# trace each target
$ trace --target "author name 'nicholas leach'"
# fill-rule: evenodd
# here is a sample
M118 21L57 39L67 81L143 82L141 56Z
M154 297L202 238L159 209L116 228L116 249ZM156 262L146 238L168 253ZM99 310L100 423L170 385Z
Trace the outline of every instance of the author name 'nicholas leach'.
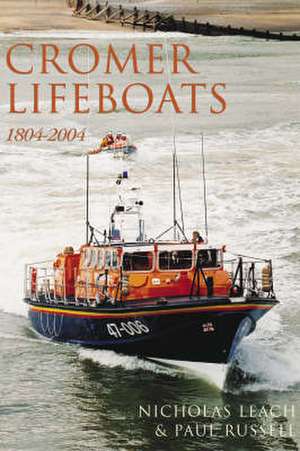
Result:
M10 82L5 83L5 93L0 95L4 105L8 105L8 114L21 114L58 113L63 110L65 101L71 104L73 114L112 113L122 109L131 114L143 114L149 112L162 113L169 108L178 113L199 113L199 109L213 115L220 115L227 110L227 102L225 96L226 86L224 82L199 79L200 70L197 66L197 58L193 58L190 47L185 43L164 44L157 42L131 45L124 49L110 43L99 47L93 43L84 42L68 47L53 43L36 44L29 42L19 42L8 47L4 53L4 59L0 62L0 66L4 67L4 78ZM151 86L151 82L158 79L160 83L156 90ZM120 76L114 85L111 81L111 74ZM185 104L181 104L182 95L188 100ZM28 95L24 106L24 89ZM137 96L142 101L137 105L136 100ZM138 81L132 81L133 76L137 77ZM45 112L45 97L48 100Z
M269 405L242 404L233 407L229 405L217 406L212 406L193 404L192 405L166 404L161 405L155 404L149 404L145 405L139 405L138 410L138 414L139 418L198 418L222 418L226 419L231 417L233 413L241 418L275 418L286 417L295 418L296 414L295 407L293 404L289 405L288 404L280 405L279 404Z

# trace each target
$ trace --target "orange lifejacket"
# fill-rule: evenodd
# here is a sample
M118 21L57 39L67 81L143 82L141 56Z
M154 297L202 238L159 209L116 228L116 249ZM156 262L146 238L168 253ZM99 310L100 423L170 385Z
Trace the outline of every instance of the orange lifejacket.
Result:
M101 142L100 147L103 148L108 146L108 142L107 138L103 138Z
M114 139L112 138L110 138L106 136L106 137L103 138L100 146L102 148L108 147L113 145L114 143Z

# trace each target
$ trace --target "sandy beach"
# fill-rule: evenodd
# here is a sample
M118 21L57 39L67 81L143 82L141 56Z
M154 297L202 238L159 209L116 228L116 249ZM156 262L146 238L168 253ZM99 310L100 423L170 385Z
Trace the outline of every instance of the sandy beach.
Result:
M285 0L284 2L277 0L233 0L229 2L224 0L147 0L141 1L129 0L121 4L132 7L136 5L145 8L167 12L179 18L185 16L186 19L196 19L200 22L208 22L219 25L243 26L248 28L265 29L272 31L300 31L300 7L299 0ZM8 32L20 30L97 30L101 31L124 30L128 32L128 28L122 28L116 24L107 24L101 21L92 21L74 17L65 0L0 0L0 31ZM120 4L120 0L111 0L111 3Z
M106 31L119 30L122 28L115 24L106 24L100 21L90 21L79 18L72 15L72 11L67 5L66 0L0 0L0 31L5 32L12 32L20 30L101 30Z

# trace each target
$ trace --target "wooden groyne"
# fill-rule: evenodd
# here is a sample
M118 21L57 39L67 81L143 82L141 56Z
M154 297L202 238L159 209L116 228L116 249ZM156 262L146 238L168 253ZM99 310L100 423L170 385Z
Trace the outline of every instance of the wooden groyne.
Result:
M268 40L291 41L300 41L300 35L294 34L275 33L268 30L264 31L260 31L255 29L247 29L243 27L238 28L230 25L224 26L214 25L208 22L204 23L196 21L187 21L184 17L181 19L174 18L174 16L148 10L141 10L136 7L129 9L123 8L122 5L116 6L111 5L108 1L102 2L98 0L67 0L68 4L73 10L73 15L82 18L89 20L101 20L107 23L116 23L122 26L128 26L134 29L138 28L145 31L148 30L170 32L182 32L196 35L217 36L227 35L230 36L239 35Z

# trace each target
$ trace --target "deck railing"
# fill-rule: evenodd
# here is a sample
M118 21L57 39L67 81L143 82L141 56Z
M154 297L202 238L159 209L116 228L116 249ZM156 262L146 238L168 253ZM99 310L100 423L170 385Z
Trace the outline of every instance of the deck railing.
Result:
M55 291L54 274L53 261L51 260L39 261L41 262L30 263L25 265L24 278L24 298L31 299L38 301L42 298L48 300L54 300L56 296Z
M24 298L39 302L60 303L80 305L82 304L93 305L101 304L107 300L114 304L122 303L123 299L123 290L129 288L121 269L120 275L120 279L111 294L108 288L108 275L106 271L106 282L99 284L97 278L95 282L90 281L90 273L86 270L86 279L78 282L74 273L75 288L75 292L74 296L66 296L66 288L64 268L54 268L52 260L38 262L25 265L24 290ZM228 273L232 282L232 286L230 294L231 297L241 297L250 298L259 297L274 298L272 261L239 256L224 261L224 268ZM195 296L200 297L200 289L205 285L208 297L213 296L214 292L213 281L211 277L206 277L206 268L202 268L200 263L196 265L190 292L190 296ZM83 288L85 293L85 299L77 299L76 294L77 288ZM90 293L93 289L97 291L96 299L90 297Z
M29 299L36 302L42 302L70 304L80 305L85 304L95 304L98 300L91 299L89 294L91 289L98 289L99 292L103 293L103 298L107 300L107 282L101 287L98 282L90 282L90 272L86 270L86 279L79 282L76 281L76 270L74 274L75 292L74 296L67 296L66 293L65 272L64 268L53 268L53 260L47 260L38 262L26 264L24 272L24 299ZM85 296L84 301L76 297L76 288L80 288L84 288ZM119 299L119 292L115 301L116 303ZM104 299L99 299L98 303L102 303ZM61 283L57 282L60 280L64 282Z

